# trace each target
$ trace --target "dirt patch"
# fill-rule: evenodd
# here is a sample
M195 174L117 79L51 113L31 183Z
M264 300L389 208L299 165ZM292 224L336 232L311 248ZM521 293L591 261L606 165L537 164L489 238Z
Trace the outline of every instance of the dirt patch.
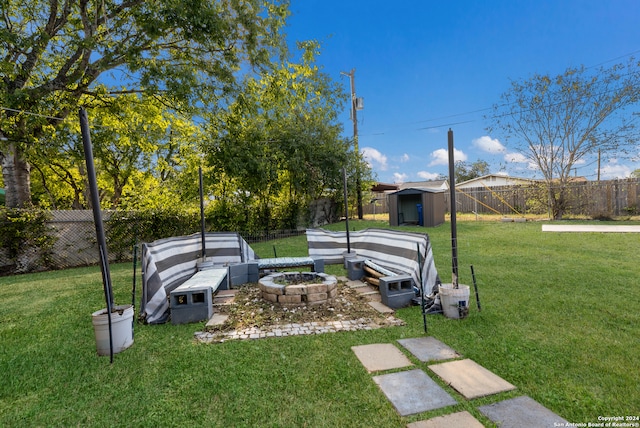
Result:
M382 314L369 305L369 298L358 293L343 282L338 281L338 293L334 301L318 305L288 307L273 303L264 301L257 284L246 285L239 289L232 304L220 306L216 306L214 312L230 316L226 322L218 326L208 327L207 332L223 332L246 329L253 327L262 328L277 325L295 323L341 321L360 319L364 319L378 325L398 325L398 320L388 314Z

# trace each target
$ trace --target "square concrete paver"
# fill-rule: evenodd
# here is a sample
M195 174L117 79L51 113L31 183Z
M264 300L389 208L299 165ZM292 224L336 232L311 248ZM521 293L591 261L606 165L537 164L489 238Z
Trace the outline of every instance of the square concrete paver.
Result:
M359 287L355 288L354 288L357 293L361 295L372 295L379 294L379 290L375 288L368 285L367 285Z
M398 348L391 344L373 344L367 345L355 346L351 348L358 358L368 371L369 373L373 372L405 367L412 366L411 362Z
M407 428L451 428L455 427L474 428L484 428L484 425L475 418L467 411L463 411L447 415L441 416L426 420L414 422L407 425Z
M229 317L228 315L218 314L214 314L212 317L206 324L207 327L212 327L221 325L225 323Z
M515 389L515 386L507 382L498 376L471 360L467 359L427 366L433 371L445 382L451 386L467 399L472 399Z
M567 421L527 396L522 396L496 403L479 407L479 411L501 428L519 428L524 427L535 428L540 427L569 426Z
M452 397L425 373L419 369L412 370L376 376L373 379L401 416L405 416L423 412L457 404L457 401Z
M393 314L394 310L383 304L382 302L378 301L370 301L367 303L377 311L384 314Z
M401 339L397 341L412 354L422 362L451 359L460 357L460 355L452 349L440 341L432 337L422 337L418 338Z

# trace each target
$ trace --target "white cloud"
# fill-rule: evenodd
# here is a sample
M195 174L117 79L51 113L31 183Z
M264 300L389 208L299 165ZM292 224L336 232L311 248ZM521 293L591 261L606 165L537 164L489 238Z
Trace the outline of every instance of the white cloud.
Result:
M449 165L448 154L448 150L444 149L438 149L431 153L432 161L427 166L445 165ZM466 161L468 156L461 151L454 148L454 161Z
M394 183L402 183L408 180L408 175L404 173L397 173L397 172L393 174L394 178Z
M483 136L472 141L473 146L485 152L493 154L502 153L506 151L506 149L498 139L493 139L488 136Z
M403 154L400 160L400 162L408 162L410 159L409 155L405 153L406 154Z
M626 178L630 177L632 170L628 165L619 164L617 159L612 159L601 168L600 172L601 178L606 179ZM597 169L595 172L597 173Z
M425 171L419 171L417 174L419 177L425 180L434 180L438 178L439 174L437 173L432 173Z
M530 171L536 171L540 169L535 162L528 158L524 155L520 153L514 152L504 153L504 160L508 163L527 164L526 169Z
M520 153L514 152L510 152L512 153L505 153L504 158L505 161L512 163L529 163L530 161L527 157Z
M371 168L380 169L378 170L384 171L388 169L387 160L387 156L381 153L377 150L373 148L369 147L365 147L361 149L362 155Z

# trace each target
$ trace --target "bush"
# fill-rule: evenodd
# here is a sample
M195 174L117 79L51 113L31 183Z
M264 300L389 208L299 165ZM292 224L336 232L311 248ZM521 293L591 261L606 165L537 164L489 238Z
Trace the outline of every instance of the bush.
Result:
M38 209L15 209L0 207L0 229L2 233L0 237L0 246L9 262L9 266L2 268L2 272L7 271L14 273L24 273L45 270L51 266L51 254L55 240L51 230L47 223L51 216L46 210Z
M106 232L109 251L118 260L128 259L133 246L141 242L151 242L155 240L168 237L192 234L198 231L200 222L199 212L192 210L185 210L174 207L134 211L115 211L107 223Z

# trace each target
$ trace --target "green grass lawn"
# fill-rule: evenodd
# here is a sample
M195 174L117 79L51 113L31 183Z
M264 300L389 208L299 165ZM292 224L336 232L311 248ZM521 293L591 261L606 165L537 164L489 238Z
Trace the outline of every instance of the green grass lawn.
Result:
M572 422L595 422L599 416L637 415L640 410L640 280L640 234L541 233L541 223L460 222L457 226L461 283L472 285L469 265L475 266L483 311L477 312L473 297L469 318L452 321L441 316L428 316L429 333L519 388L515 391L469 401L443 385L459 402L456 407L400 418L352 352L351 346L375 343L392 343L401 338L418 337L424 334L420 309L414 306L396 312L408 325L369 331L349 332L204 345L195 342L193 336L204 324L136 326L134 346L115 356L114 364L96 355L91 313L105 306L99 269L95 267L0 278L0 426L123 426L320 427L401 427L410 422L457 410L467 410L488 426L492 424L477 411L477 406L525 394ZM404 228L430 233L437 268L444 283L451 281L450 229L447 223L434 229ZM252 246L260 256L272 256L274 244L279 256L306 255L306 239L302 236ZM131 303L132 268L129 263L111 266L117 304ZM351 221L352 228L383 227L385 223ZM338 264L327 268L333 274L345 274ZM414 363L435 378L425 365L410 356ZM328 228L343 231L343 223Z

